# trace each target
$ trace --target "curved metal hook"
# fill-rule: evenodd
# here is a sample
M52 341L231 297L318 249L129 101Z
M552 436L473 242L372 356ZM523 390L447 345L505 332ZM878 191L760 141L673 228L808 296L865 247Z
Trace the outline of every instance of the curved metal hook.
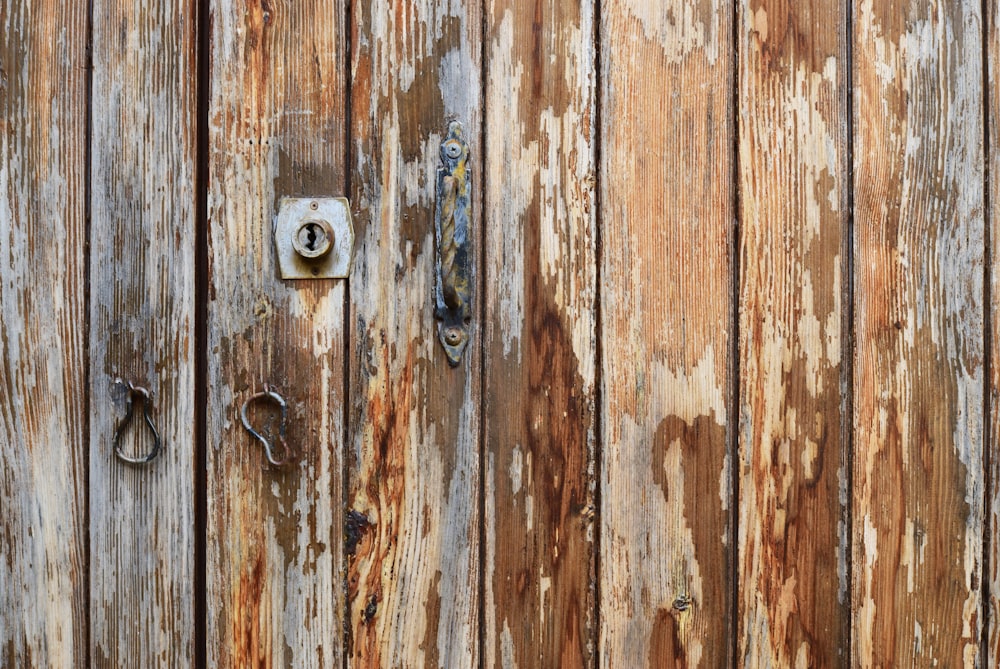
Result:
M265 385L265 391L256 393L246 400L241 409L241 420L244 427L252 436L262 443L267 460L272 466L280 467L287 463L291 457L291 451L285 440L287 417L287 404L281 396ZM278 440L285 455L280 459L275 458L271 442L251 426L248 415L248 407L257 400L269 400L277 404L281 412L281 418L279 426L279 436Z
M161 439L151 417L151 396L148 390L129 381L117 379L116 383L124 386L128 389L126 415L116 428L113 440L114 453L117 458L124 463L132 465L144 465L156 458L160 450L161 444ZM144 420L153 436L153 447L145 456L135 458L124 453L121 448L121 438L133 415L134 409L134 401L137 397L143 402L143 414Z

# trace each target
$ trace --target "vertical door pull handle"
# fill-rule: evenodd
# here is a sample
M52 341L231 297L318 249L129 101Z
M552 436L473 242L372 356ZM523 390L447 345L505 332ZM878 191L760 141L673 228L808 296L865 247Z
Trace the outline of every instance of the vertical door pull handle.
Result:
M457 121L451 121L440 149L441 166L437 169L435 227L436 246L435 316L437 320L438 335L450 365L454 367L458 365L469 340L472 311L469 244L471 176L468 168L469 148L463 137L462 125Z

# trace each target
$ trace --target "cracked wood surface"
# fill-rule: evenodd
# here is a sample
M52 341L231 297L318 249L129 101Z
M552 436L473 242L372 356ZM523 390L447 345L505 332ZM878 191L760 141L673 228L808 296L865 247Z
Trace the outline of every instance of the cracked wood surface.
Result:
M602 352L602 439L600 533L600 661L602 667L724 666L731 662L732 596L730 507L732 503L729 404L732 391L730 356L732 329L733 120L731 111L734 70L731 7L714 1L648 3L638 0L615 0L601 4L601 110Z
M357 227L357 244L349 287L350 320L349 509L366 520L348 564L348 663L352 667L478 667L479 565L481 294L479 287L482 176L480 54L482 20L478 3L442 3L431 0L352 2L351 202ZM473 198L470 224L473 301L471 340L458 367L451 369L437 338L433 313L435 176L440 144L452 117L463 123L469 147Z
M745 0L739 7L740 286L739 573L737 628L740 667L845 667L850 656L847 642L850 619L847 596L847 456L842 440L845 400L840 351L850 324L844 321L843 247L847 234L847 7L838 0Z
M93 4L93 40L90 307L90 462L91 628L92 662L95 666L184 666L194 662L194 537L195 431L194 374L196 77L196 15L194 3L183 0L117 2L97 0ZM157 459L143 466L128 466L113 456L113 435L125 412L123 387L114 382L119 377L147 388L152 396L152 416L163 443ZM153 443L138 407L122 438L122 450L136 457L148 452Z
M346 36L343 1L310 0L293 4L255 0L237 5L219 0L211 5L211 98L209 112L210 175L209 200L208 410L207 637L209 666L338 667L342 664L343 596L343 529L342 490L344 397L344 283L340 281L284 281L278 278L272 223L281 196L341 196L345 191ZM240 406L267 384L288 402L287 440L296 457L282 469L268 466L261 446L241 427ZM279 428L275 408L259 402L249 411L255 426L275 437Z
M539 2L528 12L522 2L489 2L486 20L487 39L485 224L486 375L483 420L485 425L485 637L483 651L488 667L593 667L596 661L595 573L595 449L596 300L595 113L596 95L594 3Z

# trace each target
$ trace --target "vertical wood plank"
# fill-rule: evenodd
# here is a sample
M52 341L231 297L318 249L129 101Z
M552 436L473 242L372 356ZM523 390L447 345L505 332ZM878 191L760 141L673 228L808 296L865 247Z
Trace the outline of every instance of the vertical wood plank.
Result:
M90 493L92 663L97 666L180 666L193 664L194 612L194 310L196 98L196 20L194 4L185 0L96 0L93 4L92 167L91 190L91 409ZM152 393L151 414L163 443L158 457L147 465L129 466L113 457L113 434L125 415L126 392L117 377L145 387ZM122 450L136 458L148 453L154 443L137 407L121 441Z
M984 265L982 18L980 1L865 0L855 4L854 32L856 257L855 448L853 511L854 661L860 666L975 666L980 648L983 510Z
M473 335L459 367L451 369L438 342L433 314L435 177L442 138L452 117L462 122L471 154L473 204L471 226L473 273L478 275L481 233L481 111L480 59L482 23L478 2L442 3L429 0L379 0L352 3L352 199L359 239L350 284L351 397L349 498L355 534L349 545L349 662L351 667L473 667L478 665L480 441L480 290L474 289Z
M207 637L209 666L341 667L342 660L343 604L343 514L342 485L344 397L343 354L345 285L343 280L285 281L278 278L272 223L281 196L342 196L345 188L346 35L344 3L338 0L310 0L292 4L255 0L245 3L213 2L211 9L211 98L209 110L209 188L208 437ZM242 427L238 413L246 401L267 384L288 402L287 441L296 458L282 469L268 465L261 446ZM256 426L277 436L278 418L264 403L249 410Z
M989 346L991 367L988 371L988 450L985 454L987 469L986 526L989 543L987 547L984 583L988 593L984 609L988 626L984 659L984 667L1000 665L1000 307L995 303L1000 293L1000 231L997 226L1000 221L1000 125L1000 0L989 0L986 5L987 15L983 20L986 30L988 87L986 95L988 125L987 130L988 199L989 207L986 221L990 243L988 277L990 284L988 305L991 337L985 344Z
M847 472L841 442L843 396L841 382L842 312L842 245L846 228L847 149L846 86L847 7L838 0L743 0L739 18L739 110L741 257L740 321L739 540L738 658L742 667L845 667L848 660L847 542L846 499Z
M600 658L604 667L725 666L731 661L732 593L730 521L731 496L727 404L730 397L731 281L733 123L731 113L733 77L732 8L716 1L646 3L635 0L602 2L601 33L602 117L601 128L602 333L601 596Z
M595 136L595 60L594 3L539 2L532 8L510 0L490 1L487 12L485 230L486 303L485 464L485 658L488 667L589 667L596 660L594 493L596 319Z
M86 451L87 447L85 254L86 242L85 206L87 78L87 3L58 0L9 0L0 4L0 445L0 665L24 667L77 666L87 662Z

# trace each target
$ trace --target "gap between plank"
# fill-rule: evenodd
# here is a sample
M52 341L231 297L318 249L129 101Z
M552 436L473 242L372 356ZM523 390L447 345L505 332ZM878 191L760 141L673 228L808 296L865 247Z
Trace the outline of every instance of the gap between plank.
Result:
M486 301L487 291L485 253L486 239L485 228L487 181L488 174L485 168L487 148L487 68L488 10L486 0L480 3L480 111L482 121L480 131L480 151L482 155L479 161L480 186L478 190L480 205L479 231L478 236L479 248L476 260L479 267L478 285L479 297L478 305L480 324L478 342L480 353L480 413L478 447L478 475L479 479L478 512L479 537L478 558L479 575L477 592L478 602L478 667L485 668L486 614L486 506L486 449L487 409L486 376L487 372L486 321L487 316Z
M195 365L194 405L195 409L194 488L195 492L194 601L195 634L194 665L199 669L207 668L207 436L208 371L207 326L209 282L208 217L209 142L208 122L210 99L210 15L209 0L197 2L196 31L197 47L196 60L197 82L196 120L195 285L195 325L194 329Z
M993 361L992 341L993 337L991 271L993 262L991 225L991 173L990 169L991 143L990 74L989 44L990 40L989 0L982 0L981 6L982 78L983 102L983 207L984 215L983 322L984 343L983 369L983 451L982 456L983 478L983 535L982 542L980 619L981 629L981 666L989 667L989 633L991 621L991 596L990 579L992 532L990 510L990 501L993 482L991 448L992 405L991 396Z
M740 289L740 266L741 210L739 143L740 137L739 110L739 73L741 49L740 30L740 7L733 6L731 24L731 42L733 46L733 60L729 72L731 79L730 89L731 137L731 192L732 222L730 246L730 321L732 325L729 343L730 375L727 445L730 467L730 485L731 495L729 507L730 537L731 609L730 665L735 667L739 645L739 537L740 472L739 445L740 362L739 357L740 324L739 317Z
M844 550L845 572L845 605L848 612L853 611L853 546L854 534L853 511L854 469L854 356L855 352L854 247L855 230L854 219L854 65L854 49L853 42L854 26L853 3L848 1L845 12L846 23L844 43L846 82L844 99L845 113L846 156L844 160L846 176L844 190L845 207L844 230L841 237L842 251L842 274L844 278L841 336L844 341L841 347L841 381L843 404L841 420L841 457L846 497L841 513L845 524L845 543ZM845 638L847 662L849 666L853 666L853 628L852 617L848 616Z
M93 99L93 0L88 0L87 7L85 50L85 82L86 94L85 111L83 195L84 206L84 283L87 288L84 292L84 412L82 429L86 451L84 462L83 480L84 496L83 523L84 527L83 548L86 562L84 566L84 587L86 602L84 614L85 634L85 645L84 656L85 666L92 666L92 626L91 613L92 593L90 567L91 563L91 529L90 466L92 458L91 415L91 293L90 289L92 216L91 199L92 177Z
M343 384L343 404L341 412L342 425L341 472L341 485L340 498L342 514L342 528L334 528L345 533L349 501L350 468L349 464L351 403L350 398L351 350L350 325L351 321L350 276L344 278L343 313L343 360L342 364ZM343 135L344 141L344 197L351 198L353 159L352 132L353 89L352 68L353 51L352 0L344 0L344 30L346 41L344 58L345 80L345 95ZM341 541L341 591L340 595L343 619L340 640L342 669L348 669L349 663L348 651L349 647L348 641L351 630L349 587L349 559L347 541Z
M601 31L603 13L602 0L594 0L593 38L594 42L594 73L595 81L593 138L594 148L594 213L595 236L595 374L594 395L595 399L594 420L594 516L594 582L593 621L594 667L600 667L601 615L602 532L603 502L602 488L604 443L603 340L602 334L604 330L602 289L603 283L603 258L604 254L602 228L603 140L603 61Z

